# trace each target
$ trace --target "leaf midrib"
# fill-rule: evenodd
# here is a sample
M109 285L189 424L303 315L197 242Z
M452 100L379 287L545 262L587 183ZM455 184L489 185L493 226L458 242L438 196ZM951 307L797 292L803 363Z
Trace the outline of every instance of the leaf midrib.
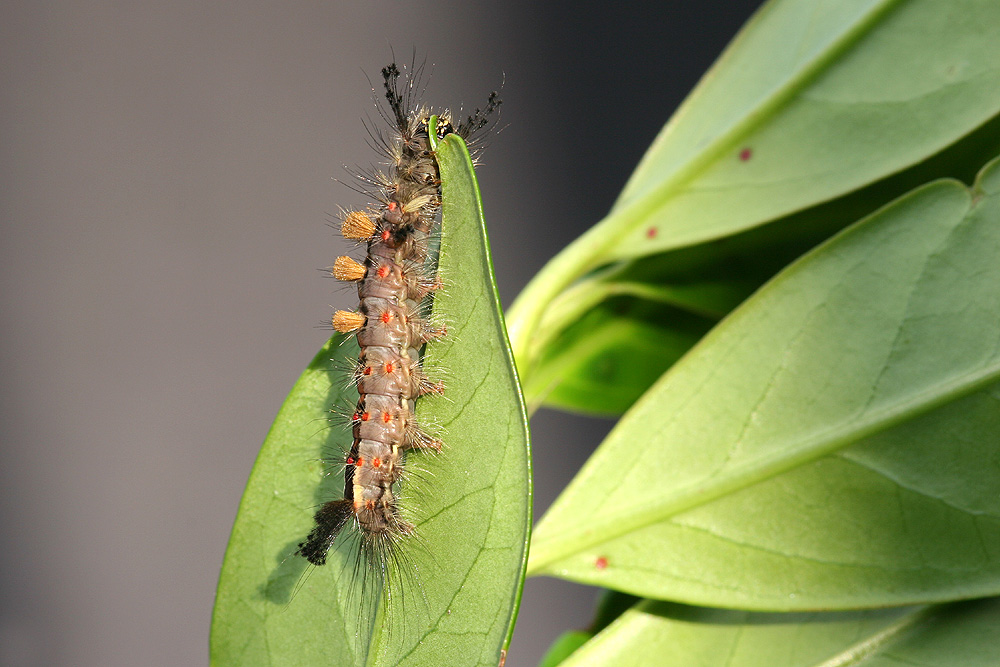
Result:
M658 500L645 499L642 504L629 507L616 506L616 513L592 517L588 522L588 529L584 534L577 531L558 533L532 545L528 576L539 574L552 564L572 555L716 500L724 496L806 464L971 393L1000 379L1000 359L991 364L961 375L912 395L909 399L867 413L863 419L847 423L801 440L790 456L786 453L761 457L717 479L716 483L707 485L702 481L678 490L669 497Z
M904 616L878 632L844 649L837 654L820 663L816 663L813 667L847 667L858 664L885 648L897 642L902 636L934 615L936 608L932 607L924 607L917 609L911 613Z

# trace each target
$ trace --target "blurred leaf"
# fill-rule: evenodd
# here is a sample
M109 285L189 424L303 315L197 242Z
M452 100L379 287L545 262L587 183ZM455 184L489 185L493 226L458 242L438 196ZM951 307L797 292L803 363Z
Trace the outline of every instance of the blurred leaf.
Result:
M861 667L897 667L905 665L927 667L994 667L997 663L997 629L1000 625L1000 600L992 599L948 605L837 613L769 614L688 607L664 602L644 602L560 663L566 667L770 667L828 667L854 665Z
M546 653L538 667L554 667L563 661L578 648L586 643L597 633L601 631L636 604L641 598L611 590L604 590L599 599L594 620L586 630L578 630L568 631L559 636Z
M714 325L715 319L690 314L682 310L638 299L616 298L597 305L579 319L545 350L543 365L532 374L525 390L530 412L534 410L544 397L546 405L595 414L620 414L627 410L662 373L664 369L678 359Z
M800 259L729 316L670 371L626 415L536 528L530 570L643 595L709 605L778 610L880 606L1000 593L1000 414L996 382L1000 377L1000 174L995 161L986 167L973 193L955 181L940 181L914 191Z
M268 435L248 483L230 541L220 579L212 628L211 653L212 665L477 665L495 667L512 628L523 576L530 512L530 491L527 425L497 298L476 182L464 143L454 137L441 143L438 153L443 183L442 274L462 277L462 287L435 295L434 314L450 322L448 337L427 347L427 368L448 370L446 396L420 398L417 411L422 420L441 426L446 448L437 456L412 451L407 457L408 469L416 472L402 484L401 504L415 520L417 536L403 546L410 573L401 597L379 610L371 633L361 608L377 594L361 591L354 554L341 539L324 567L307 569L304 559L291 554L310 529L316 505L342 496L343 478L333 473L325 476L319 456L336 457L351 440L347 429L327 430L324 423L331 405L353 406L358 396L342 374L330 373L331 367L347 367L358 351L355 341L336 336L325 346L294 387Z
M585 631L567 631L558 637L543 657L539 664L539 667L555 667L561 664L576 650L593 637L592 633Z
M604 590L599 598L594 620L589 629L591 633L596 633L601 631L642 600L635 596L612 590Z

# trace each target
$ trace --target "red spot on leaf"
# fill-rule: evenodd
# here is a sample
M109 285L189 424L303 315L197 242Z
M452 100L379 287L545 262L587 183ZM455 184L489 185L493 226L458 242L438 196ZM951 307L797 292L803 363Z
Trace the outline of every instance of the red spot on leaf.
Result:
M751 148L747 147L741 150L739 154L739 159L745 162L749 160L752 156L752 152Z
M606 557L601 556L596 559L595 564L595 568L599 570L603 570L608 566L608 561Z
M646 237L650 239L652 239L656 237L658 233L658 229L655 227L650 227L646 232Z

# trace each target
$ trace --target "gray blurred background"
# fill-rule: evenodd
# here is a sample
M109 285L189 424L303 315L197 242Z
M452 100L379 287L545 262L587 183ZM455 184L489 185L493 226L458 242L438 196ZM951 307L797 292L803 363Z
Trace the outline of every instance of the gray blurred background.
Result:
M377 157L365 144L361 118L373 110L368 80L395 54L408 61L415 47L435 68L426 99L436 105L478 105L503 81L503 132L492 140L479 173L500 289L505 306L553 253L603 216L658 129L757 4L758 0L693 0L615 7L602 3L261 2L3 2L0 15L0 462L0 666L204 665L215 584L239 498L260 444L283 398L329 332L315 326L353 298L317 272L347 247L327 223L339 206L360 206L362 198L331 179L345 179L343 165L366 165ZM508 666L533 666L560 631L589 623L594 590L547 579L529 580ZM611 423L542 411L533 421L536 515L541 516Z

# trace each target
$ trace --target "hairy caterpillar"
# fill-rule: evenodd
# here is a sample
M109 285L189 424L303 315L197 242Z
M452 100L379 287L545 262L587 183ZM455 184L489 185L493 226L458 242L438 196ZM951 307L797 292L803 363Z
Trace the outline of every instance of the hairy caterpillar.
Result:
M444 392L443 385L425 377L420 362L423 345L446 334L446 327L433 324L426 317L431 294L441 286L434 269L429 266L429 245L441 204L440 180L429 134L435 131L439 139L452 132L475 144L474 135L490 126L501 101L494 91L485 106L455 125L447 111L438 112L436 126L431 121L434 111L414 104L414 96L419 93L421 68L415 68L405 77L394 62L381 70L387 107L377 106L392 130L390 136L369 128L370 134L389 161L388 173L376 172L361 177L378 203L365 210L345 213L341 230L344 237L368 244L363 263L346 256L338 257L331 270L336 279L358 283L359 310L335 312L332 327L340 333L355 332L361 350L353 379L360 396L352 416L353 442L343 462L345 481L343 498L324 503L314 515L315 526L294 552L316 566L323 565L339 534L351 530L360 545L360 560L388 584L385 574L401 562L400 545L415 529L402 515L395 488L405 471L404 453L410 450L441 450L442 442L418 427L414 403L420 395Z

